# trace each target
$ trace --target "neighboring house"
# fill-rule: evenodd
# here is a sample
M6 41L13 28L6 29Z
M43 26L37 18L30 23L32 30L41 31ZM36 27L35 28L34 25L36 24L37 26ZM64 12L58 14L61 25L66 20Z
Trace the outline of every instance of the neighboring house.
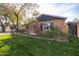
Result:
M79 20L76 22L69 22L67 23L68 27L68 30L69 36L74 37L79 37Z
M39 16L37 20L38 21L36 21L32 23L28 26L28 33L35 35L41 31L47 31L51 29L51 27L49 26L53 25L51 26L56 26L61 30L64 32L68 31L67 30L67 27L65 23L64 23L66 19L66 17L53 16L49 15L43 14Z

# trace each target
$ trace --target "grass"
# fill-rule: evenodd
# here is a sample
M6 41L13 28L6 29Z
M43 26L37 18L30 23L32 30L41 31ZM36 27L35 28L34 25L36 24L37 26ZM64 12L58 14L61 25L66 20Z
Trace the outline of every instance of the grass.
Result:
M48 40L44 40L30 37L26 36L15 35L13 39L11 39L11 35L1 35L0 38L0 55L10 55L14 56L14 55L18 56L22 55L20 56L27 56L25 55L29 56L27 55L32 56L34 55L35 56L39 55L38 56L42 55L40 56L45 56L43 55L47 56L50 55L51 56L55 56L53 55L57 56L58 55L59 56L64 55L62 56L66 55L65 56L69 55L73 56L71 55L79 55L79 40L76 38L71 38L70 37L69 42L65 43L53 41ZM4 37L5 39L6 40L3 39Z
M11 38L11 35L9 34L4 34L0 35L0 40Z
M5 34L3 35L4 34L0 35L0 55L3 55L8 54L8 49L9 51L10 47L7 43L6 45L6 42L11 39L11 35L9 34Z

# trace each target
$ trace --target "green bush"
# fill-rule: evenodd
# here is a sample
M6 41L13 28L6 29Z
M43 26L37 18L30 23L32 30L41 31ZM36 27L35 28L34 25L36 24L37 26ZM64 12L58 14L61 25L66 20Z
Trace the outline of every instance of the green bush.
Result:
M41 37L53 39L66 39L67 37L67 33L62 32L60 29L55 26L49 31L43 31L38 35Z

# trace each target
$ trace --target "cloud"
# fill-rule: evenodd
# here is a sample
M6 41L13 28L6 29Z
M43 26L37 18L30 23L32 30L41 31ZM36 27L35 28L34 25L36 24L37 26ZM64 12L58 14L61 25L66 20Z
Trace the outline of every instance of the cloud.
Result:
M72 19L69 18L79 18L78 13L79 15L78 9L79 9L78 5L79 7L79 4L75 3L52 3L54 4L47 3L49 4L45 3L40 3L39 6L40 6L39 10L41 14L47 14L61 16L68 17L69 19L67 20L71 21Z
M39 10L40 12L41 13L54 15L60 14L62 10L56 7L56 5L54 4L50 5L52 4L39 4L40 6Z
M64 4L45 4L41 3L43 4L39 4L40 6L39 10L41 14L42 13L54 15L60 15L61 17L61 15L69 17L72 16L73 18L74 14L78 14L75 12L78 12L74 10L76 10L75 7L79 4L66 4L68 3Z
M77 4L69 4L71 5L67 5L64 7L61 8L64 10L64 16L71 17L73 17L78 14L78 11L76 11Z

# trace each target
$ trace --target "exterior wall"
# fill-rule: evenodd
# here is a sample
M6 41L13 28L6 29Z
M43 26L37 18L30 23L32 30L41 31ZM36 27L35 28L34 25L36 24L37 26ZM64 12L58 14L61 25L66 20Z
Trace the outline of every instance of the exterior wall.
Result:
M40 24L43 23L52 23L59 28L64 32L68 32L68 25L67 25L63 22L66 20L55 20L51 21L47 21L41 22L38 21L31 24L30 23L28 31L30 34L30 31L35 33L39 33L40 31ZM79 37L79 22L77 25L77 37ZM34 26L34 29L31 30L31 27Z
M79 22L77 25L77 37L79 37Z
M59 28L64 32L68 31L67 30L67 25L63 22L66 20L55 20L53 21L54 25L55 25Z
M59 28L64 32L67 32L68 30L68 26L63 22L66 20L63 20L59 19L61 20L58 19L56 20L48 21L40 22L43 23L49 23L47 22L52 23Z
M28 29L26 29L28 33L38 33L40 30L40 24L37 20L36 22L32 22L34 23L29 24Z
M40 31L40 23L38 21L34 23L31 25L36 27L34 27L34 32L37 33Z
M32 23L28 26L29 28L28 29L28 33L32 32L37 33L39 33L41 29L40 28L40 24L43 23L52 23L59 28L64 32L67 32L68 30L67 25L63 22L66 20L60 20L62 19L59 20L58 18L57 20L47 21L40 22L38 21ZM31 28L34 26L34 28L32 30Z

